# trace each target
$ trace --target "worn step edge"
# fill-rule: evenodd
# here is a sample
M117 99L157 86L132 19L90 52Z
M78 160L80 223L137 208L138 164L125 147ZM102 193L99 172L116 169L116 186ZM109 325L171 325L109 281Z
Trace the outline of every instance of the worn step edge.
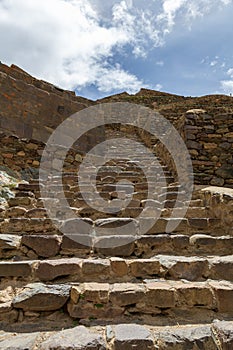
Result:
M73 281L86 282L90 281L97 282L117 282L121 281L126 282L148 278L166 278L169 280L175 280L184 279L190 281L204 281L208 279L233 281L233 255L222 257L217 256L207 257L194 257L159 255L149 259L132 259L110 258L103 259L99 258L79 259L81 258L65 258L49 260L43 260L21 261L17 262L5 261L0 261L0 278L22 277L32 281L51 281L59 279L65 281Z

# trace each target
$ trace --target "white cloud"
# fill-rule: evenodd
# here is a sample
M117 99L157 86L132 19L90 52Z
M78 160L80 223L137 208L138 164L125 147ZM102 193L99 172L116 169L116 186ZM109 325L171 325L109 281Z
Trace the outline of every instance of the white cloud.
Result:
M228 75L232 78L233 78L233 68L229 68L231 69L228 69L227 74Z
M216 60L210 62L210 66L212 66L212 67L217 65L218 61Z
M160 91L163 87L161 84L156 84L155 90Z
M164 61L160 60L161 61L157 61L156 64L157 65L162 67L163 65L164 67Z
M225 81L221 81L221 87L226 94L233 94L233 80L223 80Z
M110 92L116 90L126 90L131 93L135 92L143 86L146 87L145 83L130 71L124 69L116 53L126 53L133 56L146 58L148 52L151 48L160 46L164 44L164 35L172 31L180 14L181 20L194 17L208 13L211 9L230 4L233 0L159 0L155 1L143 0L110 0L106 2L102 0L0 0L0 46L5 49L1 54L1 60L9 64L14 63L20 66L39 78L48 80L64 88L70 89L86 87L93 84L102 92Z
M233 68L229 68L226 73L231 79L227 80L224 80L220 82L222 90L226 93L229 94L233 94Z

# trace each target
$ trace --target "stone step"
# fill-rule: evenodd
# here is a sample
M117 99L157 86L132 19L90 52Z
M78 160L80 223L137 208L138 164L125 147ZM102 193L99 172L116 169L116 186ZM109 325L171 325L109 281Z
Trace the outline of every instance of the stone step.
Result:
M179 223L177 227L173 229L173 233L182 233L186 234L201 233L207 234L208 233L212 236L220 236L225 234L225 230L220 220L219 219L204 217L178 218L161 217L153 224L155 218L147 216L149 217L142 216L139 220L140 232L146 232L146 234L161 234L165 232L167 226L169 222L174 224ZM152 227L148 230L147 229L148 227Z
M145 325L134 323L122 323L114 325L95 326L87 327L81 325L66 329L62 329L61 324L58 330L51 333L42 330L32 331L35 326L29 324L24 326L24 332L18 333L13 331L9 332L2 331L0 337L0 350L7 350L13 349L22 350L31 350L35 349L42 350L74 350L79 349L86 350L90 349L97 350L154 350L158 349L165 350L186 350L205 349L209 350L224 349L232 349L233 345L233 321L215 321L213 323L203 324L178 325L168 326L159 326ZM36 322L38 328L38 323L34 315L34 322ZM29 331L25 334L25 329Z
M16 218L10 218L5 220L0 223L0 233L3 234L8 234L17 233L21 235L31 233L45 233L57 231L57 230L54 226L53 222L48 218L44 217L38 218L22 217L18 217Z
M66 307L67 312L70 317L77 320L90 320L90 318L101 320L117 320L128 316L131 323L141 317L149 316L176 319L177 317L185 323L195 322L198 313L203 318L202 321L209 322L217 318L228 317L233 317L233 283L226 281L218 281L210 280L203 282L195 282L158 279L149 279L139 283L130 283L126 282L109 284L109 283L99 283L95 282L56 284L32 283L24 285L15 283L14 288L11 287L3 288L1 292L5 297L3 303L0 303L0 317L4 316L3 314L10 311L23 314L22 319L27 312L37 312L42 319L48 311L57 311L63 309L66 314Z
M43 281L50 282L55 280L60 283L69 282L106 282L110 283L123 282L136 282L144 280L148 278L163 278L169 280L205 281L209 279L214 280L223 280L233 282L233 255L222 257L217 256L205 257L193 257L162 255L158 255L149 259L125 259L113 257L104 259L92 257L88 259L70 258L66 258L47 260L15 261L0 261L0 278L9 280L13 277L15 282L17 278L25 281L36 282Z
M160 254L168 254L180 256L204 256L217 255L222 256L231 255L233 250L233 236L225 236L213 237L209 235L199 234L188 235L178 234L170 235L166 234L148 235L144 235L138 238L131 236L119 235L112 237L106 236L102 236L95 238L85 235L87 234L79 235L61 236L47 231L43 234L39 233L35 234L20 235L16 234L0 234L0 255L2 259L27 260L42 258L55 258L78 257L83 258L91 256L96 256L150 258Z
M108 216L106 219L106 223L109 223L109 215L111 215L113 221L117 222L119 227L124 224L124 219L134 220L130 216L136 216L137 226L140 228L128 234L138 235L142 232L149 235L152 234L160 234L165 233L168 223L172 223L177 226L173 228L173 233L183 233L187 234L200 233L208 233L212 236L221 236L227 233L222 224L221 220L213 218L204 217L178 218L161 217L156 221L154 217L151 217L150 213L145 213L140 217L139 215L143 208L132 208L134 207L127 208L121 211L121 207L116 206L108 215L103 211L98 212L93 208L87 206L83 208L80 208L78 212L80 216L94 219L93 220L92 225L94 227L98 218L104 219L105 216ZM0 233L7 234L17 233L20 234L36 232L41 233L57 231L58 230L50 219L46 217L46 213L41 208L33 211L33 207L30 211L25 212L23 207L19 210L25 215L21 217L10 217L0 222ZM58 212L57 219L58 226L60 217ZM115 210L120 213L113 214ZM75 220L81 220L77 217ZM105 209L109 209L107 205ZM119 219L115 217L120 216ZM38 217L33 217L34 215Z
M193 217L198 218L203 218L210 217L209 212L209 210L204 207L199 207L189 207L184 217L192 219ZM164 207L166 208L162 210L162 212L161 216L169 218L171 215L173 209L172 208L168 208ZM177 208L177 214L181 216L182 210L184 209L180 208L182 209Z

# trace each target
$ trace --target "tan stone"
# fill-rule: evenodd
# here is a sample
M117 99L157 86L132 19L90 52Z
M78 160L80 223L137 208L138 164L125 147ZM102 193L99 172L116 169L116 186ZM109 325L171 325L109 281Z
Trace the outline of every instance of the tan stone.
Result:
M128 266L125 260L118 258L113 257L111 258L110 259L110 263L113 274L119 277L122 277L127 275L128 273Z
M166 283L158 281L159 282L151 282L146 284L146 290L147 288L146 295L146 304L147 306L151 306L151 310L153 313L153 309L154 307L163 308L170 308L175 306L175 289L171 286Z
M206 284L202 282L194 282L190 283L174 282L174 286L176 289L178 296L178 302L180 306L189 307L197 307L201 308L202 307L212 309L214 306L214 300L212 292L209 286Z
M160 272L160 263L158 260L148 259L144 259L140 260L133 260L129 262L129 267L131 272L133 276L138 277L143 277L147 276L158 275Z
M217 303L217 308L219 312L227 313L233 310L233 283L228 282L224 281L218 282L213 281L209 283L210 287L213 289L214 293Z
M114 284L111 290L110 291L109 299L113 304L114 305L124 306L138 303L139 302L144 298L145 290L145 286L142 284L124 283L120 283L118 284Z
M105 304L100 303L94 304L91 302L89 302L82 300L77 304L74 304L71 302L68 303L67 307L69 315L74 318L82 318L91 320L94 319L113 319L123 315L125 309L116 305L112 306Z

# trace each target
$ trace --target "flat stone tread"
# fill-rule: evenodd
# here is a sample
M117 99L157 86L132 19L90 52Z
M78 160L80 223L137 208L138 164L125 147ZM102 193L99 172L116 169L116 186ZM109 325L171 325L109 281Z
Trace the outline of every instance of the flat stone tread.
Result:
M120 324L100 326L93 327L77 326L73 328L49 332L9 333L11 332L0 331L0 350L75 350L102 350L113 349L126 350L135 349L140 350L157 349L194 350L198 348L212 350L216 350L218 343L224 349L232 349L233 345L233 321L216 321L216 322L204 324L191 324L184 326L183 325L158 327L146 325L130 324ZM214 338L216 333L219 339ZM222 332L216 332L219 328Z
M177 279L197 280L216 279L223 279L233 281L233 255L223 256L208 256L204 257L194 256L158 255L149 259L137 258L90 258L86 259L74 258L66 258L45 260L5 261L0 261L0 277L14 277L29 276L44 281L51 281L58 277L77 275L80 281L109 281L125 277L128 280L137 277L141 278L150 276L165 277L169 274L170 278Z

